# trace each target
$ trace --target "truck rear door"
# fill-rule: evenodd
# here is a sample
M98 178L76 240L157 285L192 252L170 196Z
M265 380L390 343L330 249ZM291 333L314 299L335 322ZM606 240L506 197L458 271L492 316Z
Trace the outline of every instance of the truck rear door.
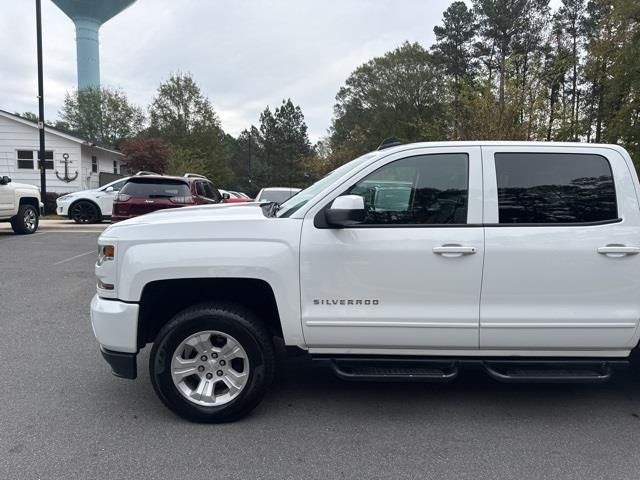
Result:
M487 350L511 350L515 352L540 351L573 353L597 350L614 355L635 345L640 308L640 213L630 166L617 150L601 147L529 146L483 146L485 246L485 261L480 310L480 347Z

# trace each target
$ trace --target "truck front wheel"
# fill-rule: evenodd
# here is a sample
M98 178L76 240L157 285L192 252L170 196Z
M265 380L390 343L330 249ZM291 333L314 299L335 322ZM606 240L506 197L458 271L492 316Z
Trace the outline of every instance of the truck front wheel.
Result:
M32 234L37 230L39 223L39 214L34 206L27 204L22 204L19 208L16 216L11 219L11 226L15 233L20 234Z
M155 391L166 406L176 414L191 421L207 423L219 423L233 421L245 416L261 401L273 379L275 367L275 353L272 339L264 325L249 312L234 305L214 303L205 303L182 311L161 329L153 346L150 359L150 375Z

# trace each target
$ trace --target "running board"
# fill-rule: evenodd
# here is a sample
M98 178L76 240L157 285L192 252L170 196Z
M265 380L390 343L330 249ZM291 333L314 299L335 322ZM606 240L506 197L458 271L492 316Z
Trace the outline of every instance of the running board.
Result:
M484 369L490 377L502 382L515 383L600 383L607 382L612 377L612 366L619 366L626 365L626 362L616 362L570 361L556 361L533 360L529 361L509 360L483 361Z
M458 374L458 368L455 361L428 361L413 359L384 359L366 358L354 359L330 359L330 365L336 375L343 380L356 381L403 381L426 382L443 382L450 381L456 378Z
M624 359L565 359L513 358L505 359L493 357L488 359L483 359L444 357L369 357L345 356L343 357L314 357L314 360L326 362L336 375L343 380L356 381L402 381L425 382L447 382L457 378L460 369L482 369L495 380L511 383L601 383L610 380L614 368L629 366L629 362Z

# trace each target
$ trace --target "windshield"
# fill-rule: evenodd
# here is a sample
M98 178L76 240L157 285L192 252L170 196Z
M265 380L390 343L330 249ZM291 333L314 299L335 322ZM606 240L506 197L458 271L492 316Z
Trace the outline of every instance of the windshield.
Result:
M296 195L281 205L277 215L279 217L287 217L291 215L296 211L302 207L312 198L339 178L371 158L377 155L376 152L366 154L339 167L329 173L324 177L309 187L301 191Z

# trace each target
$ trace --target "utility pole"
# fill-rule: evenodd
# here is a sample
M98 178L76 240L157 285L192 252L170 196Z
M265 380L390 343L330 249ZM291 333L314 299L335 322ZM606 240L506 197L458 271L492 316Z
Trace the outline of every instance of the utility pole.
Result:
M46 204L46 173L45 150L45 135L44 112L43 74L42 43L41 1L42 0L36 0L36 17L37 39L38 82L39 120L38 118L39 138L39 152L38 165L40 170L41 190L41 201Z

